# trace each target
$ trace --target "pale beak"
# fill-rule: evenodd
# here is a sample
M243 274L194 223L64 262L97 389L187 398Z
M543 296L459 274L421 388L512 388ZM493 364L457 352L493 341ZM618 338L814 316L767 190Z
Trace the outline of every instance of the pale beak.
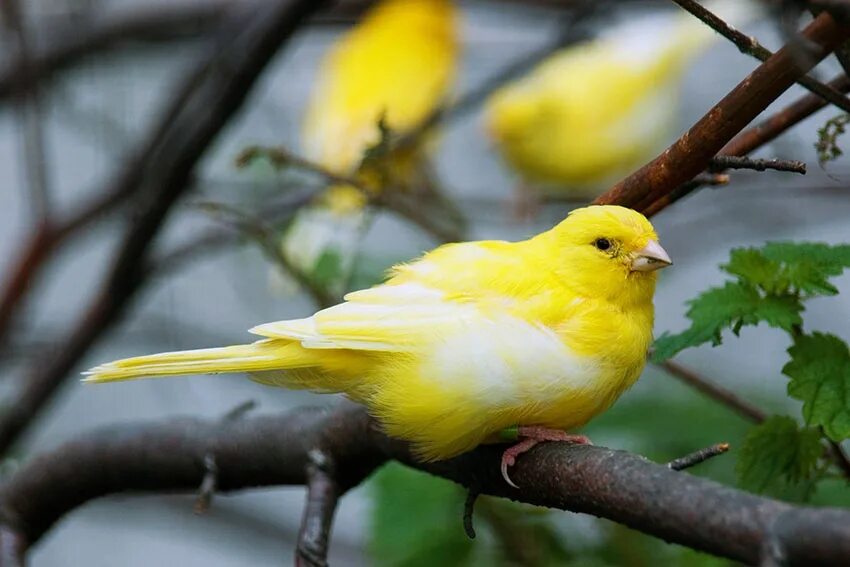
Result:
M633 260L631 264L631 271L637 271L648 272L657 270L671 265L672 261L667 253L657 241L651 240L644 248L636 252Z

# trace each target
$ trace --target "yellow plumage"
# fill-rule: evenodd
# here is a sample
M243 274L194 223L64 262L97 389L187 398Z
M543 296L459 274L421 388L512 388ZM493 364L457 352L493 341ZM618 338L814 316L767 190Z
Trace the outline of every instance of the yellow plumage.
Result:
M650 160L677 135L679 84L688 63L718 35L689 14L680 12L631 18L627 23L609 30L606 36L558 51L523 78L496 91L487 101L485 111L488 131L502 156L526 183L545 193L584 199L594 197L612 183ZM755 7L747 0L726 0L706 4L729 21L738 22L748 19L755 13Z
M361 22L334 44L321 65L318 80L306 112L302 139L304 156L336 174L358 176L361 183L376 191L388 186L403 188L412 183L427 149L424 143L397 157L382 172L359 168L365 152L380 141L380 119L393 133L405 132L417 126L446 99L455 73L458 49L454 6L450 0L384 0L363 17ZM364 195L351 186L336 186L330 188L313 207L306 208L297 216L288 234L284 250L300 268L311 271L323 252L333 248L342 262L353 256L348 249L357 240L356 234L363 222ZM380 179L389 174L393 179Z
M144 356L107 363L90 371L87 381L104 382L147 376L246 371L257 381L271 385L343 393L368 407L390 435L411 441L418 454L425 459L443 459L470 449L502 430L520 424L562 429L578 427L606 408L639 377L651 339L655 269L670 264L650 223L641 214L621 207L599 206L575 210L555 228L522 242L487 241L445 245L408 264L395 266L384 285L348 294L343 302L306 318L268 323L251 330L263 339L247 345Z

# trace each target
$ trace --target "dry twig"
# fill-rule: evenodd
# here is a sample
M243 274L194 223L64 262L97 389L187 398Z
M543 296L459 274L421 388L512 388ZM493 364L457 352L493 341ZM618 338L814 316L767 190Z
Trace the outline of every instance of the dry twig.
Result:
M597 204L618 204L643 210L704 170L718 151L807 70L794 64L792 50L786 45L755 70L719 102L699 121L659 156L620 182L593 202ZM803 37L818 48L812 51L812 64L824 58L850 36L850 27L839 24L824 12L803 31Z
M678 5L733 43L743 53L749 55L763 62L767 61L773 54L770 50L761 45L755 38L742 33L731 26L695 0L672 0ZM799 84L824 100L850 113L850 100L839 91L829 84L825 84L808 75L802 75L795 81Z
M668 468L676 471L680 471L697 465L709 459L722 454L728 451L730 447L728 443L718 443L699 450L682 457L675 459L667 464Z

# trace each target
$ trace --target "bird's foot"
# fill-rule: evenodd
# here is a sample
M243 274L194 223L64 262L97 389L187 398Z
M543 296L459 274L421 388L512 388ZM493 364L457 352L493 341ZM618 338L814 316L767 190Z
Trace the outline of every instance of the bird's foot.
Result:
M528 451L539 443L550 441L577 444L592 444L589 438L584 435L570 434L562 430L552 429L536 426L521 426L516 429L516 437L520 441L504 451L501 461L501 472L504 479L509 485L515 488L519 488L511 479L508 474L508 469L515 464L518 456Z

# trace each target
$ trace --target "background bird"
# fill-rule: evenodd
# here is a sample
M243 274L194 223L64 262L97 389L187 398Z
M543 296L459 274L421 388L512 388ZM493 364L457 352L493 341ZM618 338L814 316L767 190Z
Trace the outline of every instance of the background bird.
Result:
M498 90L485 103L486 127L500 154L522 179L520 187L549 195L585 200L593 198L610 185L646 162L672 141L677 131L681 79L692 59L719 35L689 14L680 11L644 15L636 13L621 25L608 27L597 39L562 49L544 61L524 77ZM757 9L748 0L719 0L705 5L728 22L740 24L757 15Z
M407 150L395 153L388 159L363 160L366 152L381 143L382 133L379 123L393 133L406 132L416 127L446 100L455 74L458 52L455 8L450 0L385 0L378 4L350 31L334 44L322 62L316 86L306 113L303 131L303 149L305 156L335 174L356 177L360 185L377 195L384 189L434 191L428 180L426 158L429 148L428 139ZM337 284L348 274L361 231L365 228L367 196L352 186L336 185L331 187L311 206L301 209L285 235L284 252L297 267L311 275L319 265L336 273Z
M247 371L255 381L271 385L342 393L366 406L390 435L412 442L414 451L425 460L445 459L471 449L503 431L513 432L520 442L503 454L503 476L518 455L540 441L559 440L585 442L586 438L567 434L610 406L639 377L651 341L656 270L671 263L650 223L640 213L617 206L596 206L576 210L554 228L522 242L486 241L444 245L412 263L395 266L384 285L348 294L343 302L306 318L262 324L250 331L264 338L251 344L141 356L104 364L89 371L87 381L104 382L149 376Z

